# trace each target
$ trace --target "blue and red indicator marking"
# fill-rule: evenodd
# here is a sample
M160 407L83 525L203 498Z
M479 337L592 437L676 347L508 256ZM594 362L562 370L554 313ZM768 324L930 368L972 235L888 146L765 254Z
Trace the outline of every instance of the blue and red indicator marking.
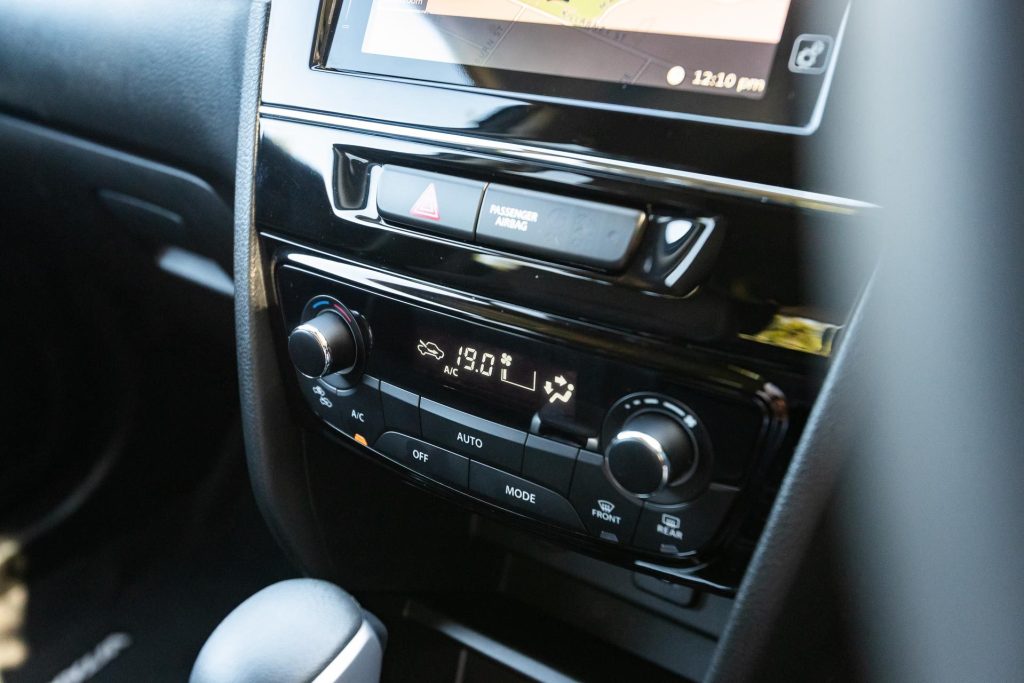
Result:
M352 323L354 322L348 311L338 303L327 299L322 299L314 302L311 307L315 312L324 307L331 307L344 318L347 322Z

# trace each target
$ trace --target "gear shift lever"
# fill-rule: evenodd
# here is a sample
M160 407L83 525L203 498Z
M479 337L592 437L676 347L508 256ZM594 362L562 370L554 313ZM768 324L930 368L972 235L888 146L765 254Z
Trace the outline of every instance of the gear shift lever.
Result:
M334 584L314 579L294 579L272 585L253 595L232 611L216 628L203 647L191 672L190 683L295 683L312 681L316 683L379 683L383 646L386 635L376 619L368 616L351 596Z

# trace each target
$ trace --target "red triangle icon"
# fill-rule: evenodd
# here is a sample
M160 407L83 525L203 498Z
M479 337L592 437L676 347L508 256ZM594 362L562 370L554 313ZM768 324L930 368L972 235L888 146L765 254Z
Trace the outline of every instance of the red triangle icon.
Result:
M436 188L434 183L430 183L419 197L410 210L411 215L419 218L436 221L440 220L440 214Z

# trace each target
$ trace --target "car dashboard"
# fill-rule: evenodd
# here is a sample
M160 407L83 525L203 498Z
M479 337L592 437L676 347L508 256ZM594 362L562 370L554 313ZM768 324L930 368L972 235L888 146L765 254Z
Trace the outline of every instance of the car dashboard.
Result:
M829 178L796 171L815 140L828 134L828 99L846 28L846 3L784 3L773 50L735 40L734 67L766 76L768 93L706 91L739 87L740 76L717 68L707 87L701 70L681 82L665 63L659 36L561 25L436 3L304 2L270 10L252 164L249 289L266 295L267 352L275 359L270 377L253 376L248 391L265 395L263 382L280 382L278 399L262 410L289 410L305 454L305 469L294 466L295 450L268 435L251 451L257 487L272 513L310 503L331 557L353 558L361 544L373 543L398 577L407 563L442 562L449 590L489 591L472 560L445 554L440 548L480 543L501 557L523 556L573 580L561 589L582 595L600 574L629 605L657 596L674 619L713 633L741 583L825 376L875 265L861 218L875 207ZM577 625L689 678L702 678L713 654L705 634L692 641L703 655L673 665L654 649L613 635L614 623ZM300 556L324 554L300 543L294 520L280 515L279 532ZM287 470L306 481L301 500L278 478ZM392 536L368 521L382 515L405 520ZM639 54L651 59L626 79L615 71ZM706 597L684 607L670 601L680 594ZM693 60L703 46L672 43ZM578 619L586 609L563 609L555 618ZM613 55L586 46L596 34ZM841 268L823 254L844 254ZM342 585L367 579L356 571Z
M832 438L821 424L828 379L844 352L881 254L874 199L844 172L841 122L856 93L844 64L870 47L846 0L695 3L529 0L283 0L272 2L181 3L146 12L120 2L105 23L74 6L52 22L68 37L91 21L110 38L0 47L18 75L0 86L0 140L12 168L34 169L8 181L32 212L74 213L96 231L122 228L159 253L160 268L231 297L247 471L259 510L294 567L344 587L382 618L395 636L391 680L416 680L423 667L458 668L461 649L475 651L467 680L729 680L728 665L744 647L739 629L746 593L762 590L765 538L782 527L812 535L826 502L795 482L834 475L833 461L802 455ZM133 54L145 78L69 81L78 114L69 118L35 79L76 64L113 60L112 53ZM41 8L13 2L12 25L40 26ZM120 107L87 106L96 91ZM509 679L492 677L484 661L499 662ZM161 42L159 25L173 26L177 42ZM63 185L57 198L40 188Z

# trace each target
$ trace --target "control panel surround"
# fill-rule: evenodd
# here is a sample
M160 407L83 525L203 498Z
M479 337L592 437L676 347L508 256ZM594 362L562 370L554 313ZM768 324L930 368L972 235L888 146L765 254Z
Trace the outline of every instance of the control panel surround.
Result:
M362 377L347 376L342 387L334 374L314 379L297 370L293 375L305 403L324 424L360 446L369 457L396 466L408 477L457 500L518 519L570 543L581 544L629 563L644 557L652 566L692 567L713 557L713 541L722 538L743 486L761 461L772 456L787 421L782 396L756 375L721 366L714 371L678 360L666 368L658 355L620 343L613 349L578 330L563 329L559 336L539 331L526 320L494 319L468 313L463 295L424 284L416 296L387 287L387 275L355 264L285 249L275 270L283 328L300 328L317 317L317 302L338 301L364 326L369 343ZM630 432L641 434L663 450L670 470L652 491L631 491L630 464L616 453ZM482 363L489 380L532 397L513 402L501 394L465 384L454 371L478 375ZM475 344L475 370L466 370L468 343ZM425 371L421 363L447 364L450 373ZM446 330L448 338L427 339L421 330ZM501 375L502 368L519 373Z

